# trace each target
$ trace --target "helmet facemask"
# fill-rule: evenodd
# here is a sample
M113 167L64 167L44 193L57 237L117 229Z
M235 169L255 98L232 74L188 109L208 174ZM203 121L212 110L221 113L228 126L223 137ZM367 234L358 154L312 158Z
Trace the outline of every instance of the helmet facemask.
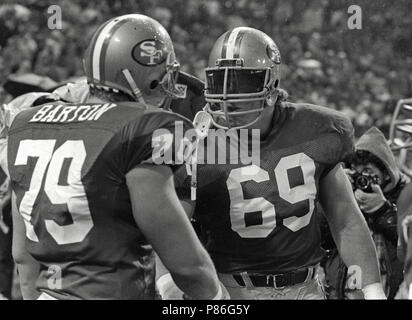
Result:
M266 105L266 99L273 94L278 84L275 80L271 78L272 69L268 67L266 68L246 68L242 67L242 59L230 60L221 59L216 63L221 66L206 69L206 79L207 87L205 90L205 98L208 103L204 109L211 114L213 123L216 127L226 129L234 128L239 129L249 127L258 121ZM228 105L233 104L247 102L255 102L260 101L260 106L254 109L243 111L230 111ZM248 114L256 114L255 119L243 125L237 126L232 125L233 119L243 116ZM224 66L228 63L238 64L234 66Z
M150 83L150 92L144 99L142 91L139 88L131 75L129 70L125 69L122 71L130 87L136 101L145 104L147 103L154 106L161 107L168 110L172 99L178 99L182 97L182 93L177 84L180 69L180 65L178 61L174 59L174 53L170 51L165 62L166 72L160 80L161 81L155 80Z
M168 110L170 109L170 104L173 99L179 99L184 98L185 92L181 90L177 84L178 76L179 78L180 65L178 61L173 58L175 55L170 53L167 58L166 65L166 73L163 77L159 84L166 95L166 96L162 104L163 109Z

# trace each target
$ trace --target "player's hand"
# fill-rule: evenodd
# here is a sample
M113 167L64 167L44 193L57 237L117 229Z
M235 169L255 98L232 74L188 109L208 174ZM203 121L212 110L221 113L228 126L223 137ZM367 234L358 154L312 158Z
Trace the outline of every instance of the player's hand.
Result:
M0 300L10 300L8 298L1 293L0 294Z
M365 286L362 290L362 291L364 295L364 299L367 300L386 300L387 298L385 294L381 283L375 283Z
M164 300L182 300L183 298L183 291L182 291L177 287L172 278L169 272L158 279L156 283L157 289L163 301Z
M408 236L409 228L412 228L412 215L407 215L402 221L401 225L402 227L402 231L405 243L408 243Z
M352 185L354 184L354 179L353 181L352 175L353 175L355 171L351 169L347 168L345 168L343 169L349 180Z
M405 281L403 281L401 285L400 285L397 293L395 297L396 300L408 300L406 299L412 300L412 284L408 287Z
M371 193L366 193L361 190L357 189L354 194L360 208L364 213L372 213L376 211L382 207L385 203L387 201L379 185L375 184L371 185L373 192Z

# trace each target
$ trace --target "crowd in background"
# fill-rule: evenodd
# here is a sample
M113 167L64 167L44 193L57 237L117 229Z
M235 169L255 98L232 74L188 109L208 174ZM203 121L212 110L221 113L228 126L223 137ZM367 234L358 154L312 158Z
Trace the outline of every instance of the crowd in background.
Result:
M17 6L13 1L5 0L0 7L0 103L5 103L11 98L1 86L10 74L32 73L47 76L56 81L62 81L69 78L82 75L82 54L92 34L101 23L113 16L129 13L144 13L160 21L170 33L183 70L202 78L209 52L215 40L225 31L235 26L250 26L260 29L270 35L279 46L282 56L282 75L281 86L289 92L291 101L297 102L301 101L314 103L343 111L352 118L358 136L374 124L386 134L396 100L412 95L412 22L410 16L412 2L408 0L344 1L309 0L293 1L267 0L172 0L74 0L68 1L56 0L52 3L61 7L62 19L62 30L52 30L48 28L48 19L51 14L47 12L50 2L45 0L21 0ZM348 8L352 4L358 4L362 10L362 30L349 30L347 23L349 17Z

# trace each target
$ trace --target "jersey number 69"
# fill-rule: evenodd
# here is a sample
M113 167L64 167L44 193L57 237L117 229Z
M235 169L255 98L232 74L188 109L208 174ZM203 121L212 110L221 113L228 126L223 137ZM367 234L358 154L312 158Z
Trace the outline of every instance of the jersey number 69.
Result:
M276 212L274 204L262 197L248 199L244 199L241 183L252 180L258 183L269 180L269 175L267 171L255 165L249 165L249 166L237 168L232 170L226 182L228 189L231 202L230 209L231 228L243 238L265 238L273 231L276 226ZM314 177L315 173L315 164L313 160L304 153L299 153L281 158L274 171L278 187L279 196L290 204L294 204L301 201L309 200L309 208L307 213L300 217L294 216L288 217L283 219L283 225L293 232L297 231L309 224L314 210L314 200L316 197L317 191ZM304 184L291 188L288 177L287 170L295 167L300 167L303 174ZM255 213L261 211L262 219L262 223L258 225L246 225L245 215L249 213Z

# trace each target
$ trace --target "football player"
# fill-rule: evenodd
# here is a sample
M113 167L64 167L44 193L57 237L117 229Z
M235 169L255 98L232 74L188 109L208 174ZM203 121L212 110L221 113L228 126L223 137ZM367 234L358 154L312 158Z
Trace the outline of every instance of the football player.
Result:
M412 182L405 186L405 187L400 196L398 202L398 232L399 236L398 243L398 256L404 263L404 281L400 286L397 294L395 298L398 299L407 299L412 300L412 202L411 198L412 190Z
M211 51L206 76L205 98L208 103L205 108L206 114L202 114L194 122L200 131L204 131L210 121L213 125L203 144L199 144L197 166L192 166L191 177L183 167L176 175L177 192L184 201L187 211L199 221L207 236L207 248L219 273L220 279L234 299L324 299L324 294L316 276L319 263L322 257L319 228L314 215L320 203L324 209L338 248L346 264L358 271L358 278L366 299L385 299L380 280L376 252L366 224L353 196L351 186L341 166L341 161L353 148L353 129L350 121L339 112L315 105L290 103L285 101L286 94L279 89L280 73L280 53L274 41L266 34L253 28L239 27L224 33L216 42ZM247 155L253 155L254 130L259 132L260 159L245 164L240 155L245 153L241 146L244 129L249 135ZM191 187L196 189L196 204L191 200ZM221 135L226 144L212 142ZM241 150L231 154L231 150ZM222 163L222 153L226 161ZM239 139L230 139L234 135Z
M412 202L411 198L412 190L412 183L408 183L405 187L399 197L398 202L398 217L397 221L398 225L398 256L404 263L404 280L399 289L395 298L400 299L408 299L412 300ZM412 98L399 100L396 106L392 119L389 132L391 145L392 150L396 156L398 164L402 171L412 177L412 171L410 166L412 145Z
M156 21L146 16L134 14L122 16L109 20L96 31L85 54L84 66L91 94L88 100L80 104L58 102L50 103L23 111L16 116L8 133L8 166L13 192L14 246L13 251L16 262L24 269L26 260L32 256L40 268L37 283L40 299L151 299L155 298L153 248L171 271L173 278L189 298L219 299L227 295L220 284L211 261L198 239L177 198L173 183L173 173L184 161L193 146L190 136L185 135L191 128L191 124L186 118L156 108L179 93L175 80L179 68L171 40L166 30ZM170 159L163 159L158 147L173 154ZM183 135L177 132L178 128L183 128Z

